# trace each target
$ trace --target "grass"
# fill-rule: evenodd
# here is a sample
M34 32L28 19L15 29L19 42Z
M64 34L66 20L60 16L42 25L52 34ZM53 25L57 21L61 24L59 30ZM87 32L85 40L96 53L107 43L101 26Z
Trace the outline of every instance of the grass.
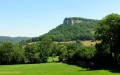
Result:
M100 41L96 41L92 42L91 40L84 40L86 41L81 41L81 43L85 46L92 46L90 45L95 46L96 43L100 43ZM69 41L67 42L59 42L61 43L76 43L76 41ZM58 43L58 42L54 42L57 43Z
M120 75L120 73L115 73L111 72L108 70L88 70L74 65L70 65L62 63L43 63L41 64L31 64L15 65L1 65L0 68L0 75Z
M96 43L100 43L100 41L91 42L90 40L86 41L82 41L83 45L86 46L92 46L90 45L95 46Z
M49 57L47 61L49 63L54 62L52 61L57 62L58 62L58 56L54 56L56 57L51 58L53 57Z
M90 40L84 40L86 41L81 41L81 43L85 46L92 46L90 45L95 46L96 43L100 43L100 41L97 41L93 42ZM76 41L70 41L66 42L53 42L56 43L69 43L67 44L72 43L76 43ZM38 42L31 42L33 43L29 43L29 44L33 44Z

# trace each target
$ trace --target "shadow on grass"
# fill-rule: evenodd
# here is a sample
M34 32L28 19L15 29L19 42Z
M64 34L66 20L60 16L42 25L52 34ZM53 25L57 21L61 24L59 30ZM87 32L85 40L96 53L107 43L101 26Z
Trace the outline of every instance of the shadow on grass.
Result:
M120 73L120 67L116 66L118 67L113 67L105 68L105 70L107 70L113 73Z
M79 63L76 64L74 63L68 63L66 64L72 65L76 65L76 66L84 68L83 70L78 70L81 71L88 71L101 70L106 70L113 73L120 73L120 66L119 66L105 67L104 65L104 67L98 64L86 63L83 64L83 61L81 65L81 63L77 64Z

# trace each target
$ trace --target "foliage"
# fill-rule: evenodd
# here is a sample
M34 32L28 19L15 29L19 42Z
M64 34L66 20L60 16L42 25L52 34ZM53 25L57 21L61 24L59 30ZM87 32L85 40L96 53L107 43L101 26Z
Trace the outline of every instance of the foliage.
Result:
M53 46L52 40L50 38L46 37L44 37L41 41L41 42L30 44L24 45L24 47L21 43L19 44L14 44L10 42L6 42L0 45L0 64L10 64L25 63L36 63L43 62L47 62L48 57L50 56L50 52L52 52Z
M112 57L110 59L112 60L110 62L114 61L112 62L119 64L120 64L120 56L119 58L120 54L120 48L119 43L120 45L120 38L119 40L120 36L120 31L119 33L120 29L120 15L116 14L111 14L109 15L108 15L101 20L99 24L100 24L100 27L97 29L96 34L97 38L101 40L101 44L100 44L96 46L98 51L98 54L102 56L104 55L104 56L108 55L108 57ZM109 61L107 60L103 62Z
M58 56L53 56L55 57L49 57L47 61L48 63L57 62L58 62Z
M88 47L82 47L75 51L73 55L73 56L74 61L88 61L86 62L91 61L93 61L91 59L93 58L96 53L96 49L92 46Z
M24 50L20 44L14 44L14 50L12 59L12 63L14 64L18 63L16 64L20 63L19 64L25 63L25 54Z
M98 20L94 20L90 19L78 18L84 21L83 22L77 23L73 25L68 25L62 24L57 27L54 29L53 29L47 33L39 37L33 38L30 40L28 41L31 42L34 40L35 41L41 40L41 38L46 36L49 37L54 41L64 41L79 40L94 40L95 38L94 37L94 33L95 29L98 25Z
M0 62L3 63L8 64L12 62L12 58L14 54L13 55L14 49L14 47L12 43L8 42L5 42L7 43L3 43L1 46L0 51Z
M39 53L40 62L47 62L47 60L49 56L50 52L52 48L52 40L50 38L46 37L42 38L41 42L38 43L38 51L40 54Z
M86 40L87 39L92 37L84 37L87 35L88 36L93 36L92 32L94 27L97 27L97 21L92 20L79 23L77 23L74 25L61 25L57 27L58 28L52 30L48 33L44 35L39 38L39 42L26 44L26 42L24 41L18 44L14 44L10 42L7 42L0 44L0 64L8 64L27 63L43 63L47 62L48 58L51 57L53 62L54 60L53 58L57 56L59 57L59 61L61 61L69 63L74 63L78 61L85 62L89 62L93 65L97 63L104 66L112 66L114 65L119 66L120 64L120 45L119 47L120 39L120 32L119 34L120 28L120 15L116 14L111 14L109 15L108 15L99 22L100 28L99 26L96 30L96 36L98 40L99 38L101 42L97 43L95 47L91 45L92 46L84 46L82 45L80 40ZM76 40L76 43L53 43L53 39L55 41L65 41ZM35 37L34 42L37 38L36 39ZM84 34L85 36L83 36ZM82 36L82 39L81 38ZM93 40L94 42L94 39Z
M58 48L59 54L58 52L59 56L59 61L63 61L66 60L67 54L66 56L67 52L67 47L65 45L61 44L61 46L60 44Z
M96 53L96 50L94 46L86 47L81 44L77 43L75 44L64 44L66 45L63 44L64 47L66 47L65 51L64 49L62 53L61 51L61 55L59 57L59 61L67 62L70 63L74 63L76 61L83 61L87 62L94 61L91 59L93 59Z
M13 64L20 63L24 63L24 55L23 52L24 54L23 50L17 45L14 45L14 44L10 42L7 42L3 43L0 47L0 64Z
M76 43L81 43L82 44L81 40L76 40Z
M27 44L25 48L25 55L26 59L28 62L29 63L38 63L40 61L39 56L40 53L38 52L36 44Z
M27 37L12 37L4 36L0 36L0 43L9 42L17 43L22 41L23 40L27 40L31 38Z

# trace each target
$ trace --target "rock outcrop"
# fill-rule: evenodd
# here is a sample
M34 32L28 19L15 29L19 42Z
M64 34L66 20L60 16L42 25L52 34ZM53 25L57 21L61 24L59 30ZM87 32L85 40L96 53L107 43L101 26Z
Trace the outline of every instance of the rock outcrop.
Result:
M63 24L67 25L71 25L82 22L84 21L80 18L76 17L72 17L70 18L65 18L63 22Z

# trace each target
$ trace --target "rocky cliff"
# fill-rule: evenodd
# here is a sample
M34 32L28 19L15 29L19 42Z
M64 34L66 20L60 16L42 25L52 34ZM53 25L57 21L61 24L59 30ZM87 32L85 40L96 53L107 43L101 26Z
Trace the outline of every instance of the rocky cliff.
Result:
M76 17L71 17L69 18L65 18L63 22L63 24L67 25L71 25L82 22L84 21L80 18Z

